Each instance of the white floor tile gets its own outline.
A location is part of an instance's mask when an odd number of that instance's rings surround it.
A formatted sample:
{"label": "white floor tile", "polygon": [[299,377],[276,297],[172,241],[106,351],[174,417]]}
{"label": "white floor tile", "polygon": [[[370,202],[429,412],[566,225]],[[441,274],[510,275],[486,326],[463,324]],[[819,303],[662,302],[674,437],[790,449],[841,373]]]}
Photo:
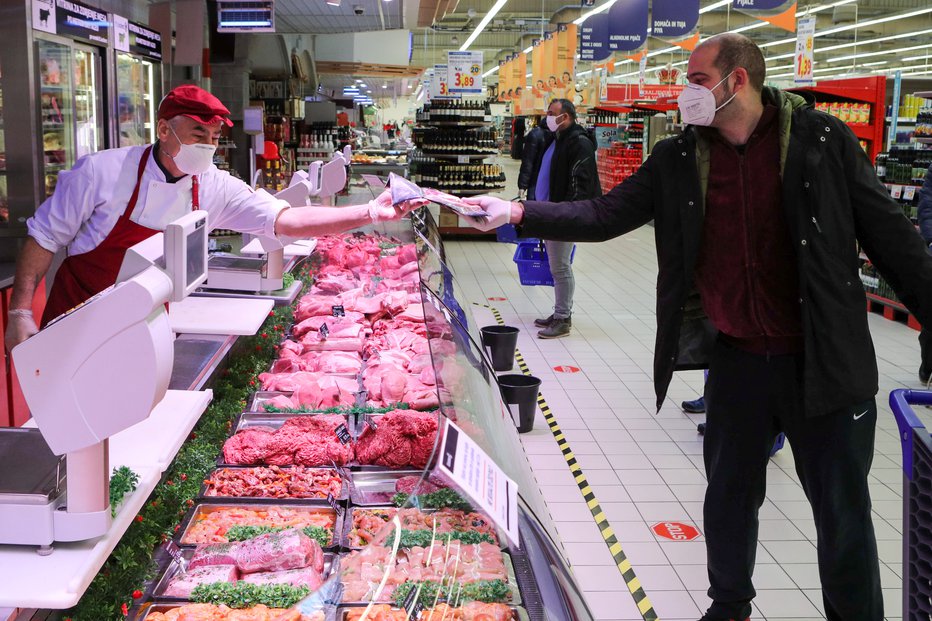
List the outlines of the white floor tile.
{"label": "white floor tile", "polygon": [[689,593],[685,590],[676,591],[660,590],[648,594],[655,611],[660,619],[696,619],[701,613]]}

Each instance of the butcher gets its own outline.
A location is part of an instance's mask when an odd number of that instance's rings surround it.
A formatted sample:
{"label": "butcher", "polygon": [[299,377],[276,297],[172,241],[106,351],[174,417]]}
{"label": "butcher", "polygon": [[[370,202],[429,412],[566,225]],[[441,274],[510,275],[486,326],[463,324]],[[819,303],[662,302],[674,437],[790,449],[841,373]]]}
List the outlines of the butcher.
{"label": "butcher", "polygon": [[191,210],[202,209],[208,212],[208,226],[269,237],[302,238],[333,234],[377,222],[395,219],[419,204],[413,201],[393,208],[388,191],[366,204],[340,208],[312,207],[291,210],[288,204],[265,192],[256,192],[247,184],[214,166],[213,161],[223,125],[231,126],[228,109],[214,96],[193,84],[173,88],[158,106],[157,141],[150,145],[112,149],[81,157],[73,168],[60,174],[56,190],[27,222],[28,237],[18,258],[4,345],[10,349],[39,331],[31,309],[37,285],[46,276],[55,254],[64,250],[65,258],[55,276],[40,326],[114,284],[127,248],[165,229],[166,225]]}

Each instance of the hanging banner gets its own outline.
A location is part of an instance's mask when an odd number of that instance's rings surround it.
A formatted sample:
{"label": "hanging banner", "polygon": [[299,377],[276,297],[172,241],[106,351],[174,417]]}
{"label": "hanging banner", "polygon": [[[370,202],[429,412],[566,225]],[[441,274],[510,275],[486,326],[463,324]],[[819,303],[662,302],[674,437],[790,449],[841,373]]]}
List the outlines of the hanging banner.
{"label": "hanging banner", "polygon": [[434,66],[432,78],[430,84],[430,95],[431,99],[438,98],[449,98],[450,96],[447,84],[448,67],[444,64],[439,64]]}
{"label": "hanging banner", "polygon": [[553,32],[547,32],[541,45],[543,62],[542,73],[544,80],[545,107],[554,96],[554,91],[557,85],[557,80],[555,71],[557,52],[557,41]]}
{"label": "hanging banner", "polygon": [[33,4],[33,28],[46,32],[76,39],[89,41],[104,45],[109,44],[110,34],[110,22],[106,14],[94,8],[73,0],[54,0],[54,4],[49,0],[36,0]]}
{"label": "hanging banner", "polygon": [[816,17],[812,16],[797,20],[797,39],[794,60],[794,82],[798,85],[811,85],[813,81],[814,36],[816,23]]}
{"label": "hanging banner", "polygon": [[580,26],[580,60],[587,61],[600,61],[610,56],[611,52],[608,48],[608,29],[609,17],[607,13],[601,13],[590,17]]}
{"label": "hanging banner", "polygon": [[608,47],[610,51],[633,52],[639,50],[646,44],[649,18],[648,0],[616,0],[608,12],[609,21],[608,30]]}
{"label": "hanging banner", "polygon": [[482,81],[483,51],[448,51],[448,74],[447,78],[448,90],[452,95],[481,96],[483,92]]}
{"label": "hanging banner", "polygon": [[514,85],[513,114],[517,115],[527,113],[532,106],[533,99],[530,95],[530,89],[527,88],[527,55],[522,53],[516,56],[512,63],[512,76],[511,80]]}
{"label": "hanging banner", "polygon": [[557,87],[560,98],[572,99],[571,95],[575,89],[575,63],[578,44],[578,33],[576,24],[558,24],[556,40],[557,52],[555,70],[557,78]]}
{"label": "hanging banner", "polygon": [[639,88],[643,91],[645,87],[646,79],[646,72],[647,58],[645,53],[639,60]]}
{"label": "hanging banner", "polygon": [[536,112],[543,108],[543,102],[546,97],[546,76],[544,72],[544,53],[543,40],[539,39],[534,39],[532,43],[531,61],[532,63],[532,85],[533,107]]}
{"label": "hanging banner", "polygon": [[504,102],[507,89],[508,71],[507,62],[501,59],[498,63],[499,68],[498,75],[498,86],[497,101]]}
{"label": "hanging banner", "polygon": [[162,47],[161,34],[151,29],[146,25],[132,21],[128,21],[129,49],[130,53],[157,61],[162,63]]}
{"label": "hanging banner", "polygon": [[796,28],[796,16],[797,4],[796,0],[733,0],[732,7],[751,16],[774,25],[790,32],[794,32]]}
{"label": "hanging banner", "polygon": [[651,16],[651,36],[690,51],[698,44],[700,36],[698,30],[699,8],[700,0],[653,0]]}

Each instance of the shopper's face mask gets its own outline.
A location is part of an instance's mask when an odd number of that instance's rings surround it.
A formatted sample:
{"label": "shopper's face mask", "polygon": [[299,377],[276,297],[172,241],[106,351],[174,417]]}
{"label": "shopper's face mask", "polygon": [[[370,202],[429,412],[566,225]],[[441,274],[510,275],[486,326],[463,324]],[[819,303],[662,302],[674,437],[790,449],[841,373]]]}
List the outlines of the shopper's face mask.
{"label": "shopper's face mask", "polygon": [[217,147],[212,144],[194,143],[196,144],[184,144],[178,136],[173,128],[169,123],[169,127],[173,134],[180,144],[180,148],[177,154],[171,156],[176,166],[184,173],[190,175],[198,175],[207,171],[213,163],[213,157]]}
{"label": "shopper's face mask", "polygon": [[720,105],[716,106],[715,96],[713,91],[726,81],[734,72],[730,72],[718,83],[710,89],[700,84],[687,83],[685,88],[678,97],[677,103],[684,123],[699,126],[708,126],[712,124],[716,113],[731,102],[735,98],[736,92]]}
{"label": "shopper's face mask", "polygon": [[557,132],[560,122],[558,121],[559,117],[563,116],[563,114],[559,114],[561,115],[549,116],[546,117],[546,122],[548,129],[552,132]]}

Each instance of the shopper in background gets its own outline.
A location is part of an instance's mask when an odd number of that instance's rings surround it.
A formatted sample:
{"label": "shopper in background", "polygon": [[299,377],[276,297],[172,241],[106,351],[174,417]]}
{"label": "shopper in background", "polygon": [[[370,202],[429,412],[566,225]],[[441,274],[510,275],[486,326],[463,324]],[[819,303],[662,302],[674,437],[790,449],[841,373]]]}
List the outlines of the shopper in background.
{"label": "shopper in background", "polygon": [[553,140],[553,134],[544,126],[543,117],[539,115],[535,121],[535,125],[525,136],[522,158],[518,179],[520,198],[534,200],[536,195],[536,185],[542,159],[545,152]]}
{"label": "shopper in background", "polygon": [[508,202],[492,197],[473,198],[490,216],[473,224],[484,231],[509,221],[523,227],[521,234],[570,241],[605,241],[654,221],[658,261],[655,384],[659,411],[675,370],[709,366],[704,459],[708,482],[703,511],[712,604],[703,621],[748,620],[755,592],[752,581],[758,537],[758,511],[765,497],[768,457],[776,436],[781,430],[792,443],[797,474],[813,510],[825,615],[831,621],[882,621],[884,614],[868,479],[874,448],[878,371],[859,280],[856,242],[923,325],[932,325],[932,259],[924,242],[880,182],[856,137],[843,121],[817,111],[802,96],[763,86],[766,66],[760,49],[745,36],[729,33],[710,38],[695,49],[688,62],[688,85],[678,100],[687,130],[657,144],[642,168],[602,198],[559,204],[551,202]]}
{"label": "shopper in background", "polygon": [[[932,253],[932,165],[927,172],[919,192],[919,200],[917,210],[920,233]],[[928,386],[932,380],[932,325],[928,330],[923,323],[923,327],[920,332],[919,339],[921,354],[921,363],[918,373],[920,381],[923,385]]]}
{"label": "shopper in background", "polygon": [[[548,108],[546,122],[548,128],[556,137],[544,151],[540,163],[534,191],[536,200],[558,202],[590,199],[602,195],[595,160],[595,145],[584,128],[576,122],[576,109],[573,103],[565,99],[554,99]],[[543,329],[538,332],[538,337],[544,339],[564,337],[570,333],[575,282],[571,262],[574,243],[566,241],[554,241],[544,235],[549,267],[554,280],[555,309],[549,317],[535,320],[534,324]]]}
{"label": "shopper in background", "polygon": [[72,169],[61,173],[54,195],[45,201],[27,222],[29,236],[18,258],[4,343],[9,350],[38,331],[31,309],[37,285],[46,275],[56,252],[68,253],[55,276],[42,319],[42,325],[114,284],[127,248],[165,229],[167,224],[195,208],[207,210],[209,227],[231,229],[258,235],[300,238],[341,232],[371,223],[397,218],[418,203],[409,203],[393,208],[388,190],[370,204],[341,208],[314,208],[290,209],[288,204],[263,191],[259,192],[212,164],[223,124],[231,125],[228,109],[213,95],[195,86],[186,84],[171,91],[159,105],[156,144],[107,150],[81,158]]}

